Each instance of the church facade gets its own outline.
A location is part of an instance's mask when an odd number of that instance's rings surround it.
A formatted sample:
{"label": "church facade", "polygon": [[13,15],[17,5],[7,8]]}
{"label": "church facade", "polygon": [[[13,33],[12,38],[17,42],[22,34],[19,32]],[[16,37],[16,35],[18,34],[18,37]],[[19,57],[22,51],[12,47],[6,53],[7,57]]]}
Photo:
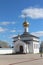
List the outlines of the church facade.
{"label": "church facade", "polygon": [[28,29],[29,23],[25,21],[23,24],[24,29],[24,33],[15,37],[13,37],[14,42],[13,40],[14,46],[15,53],[39,53],[39,37],[32,35],[28,32]]}

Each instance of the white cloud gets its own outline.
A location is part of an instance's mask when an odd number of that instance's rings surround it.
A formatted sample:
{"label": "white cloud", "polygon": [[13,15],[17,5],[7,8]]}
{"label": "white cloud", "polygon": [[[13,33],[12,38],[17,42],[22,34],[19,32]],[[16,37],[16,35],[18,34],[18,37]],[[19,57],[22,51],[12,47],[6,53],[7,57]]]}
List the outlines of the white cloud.
{"label": "white cloud", "polygon": [[11,24],[15,24],[15,22],[11,22]]}
{"label": "white cloud", "polygon": [[16,30],[12,30],[9,32],[16,32]]}
{"label": "white cloud", "polygon": [[16,35],[13,35],[9,36],[9,38],[12,38],[18,36]]}
{"label": "white cloud", "polygon": [[26,14],[26,17],[30,17],[34,19],[39,18],[43,18],[43,8],[31,8],[33,7],[22,10],[22,12],[20,13],[22,13],[21,17],[25,17],[24,14]]}
{"label": "white cloud", "polygon": [[18,35],[14,35],[11,37],[16,37]]}
{"label": "white cloud", "polygon": [[5,22],[0,22],[0,25],[4,25],[15,24],[15,22],[3,21]]}
{"label": "white cloud", "polygon": [[9,32],[15,33],[13,32],[18,32],[19,33],[24,31],[20,30],[16,30],[14,29]]}
{"label": "white cloud", "polygon": [[43,36],[43,31],[39,31],[37,32],[32,32],[31,34],[39,37],[42,36]]}
{"label": "white cloud", "polygon": [[20,32],[23,32],[23,30],[19,30],[21,29],[17,30],[18,34]]}
{"label": "white cloud", "polygon": [[0,27],[0,32],[5,32],[7,29]]}
{"label": "white cloud", "polygon": [[6,25],[10,24],[10,22],[0,22],[0,25]]}

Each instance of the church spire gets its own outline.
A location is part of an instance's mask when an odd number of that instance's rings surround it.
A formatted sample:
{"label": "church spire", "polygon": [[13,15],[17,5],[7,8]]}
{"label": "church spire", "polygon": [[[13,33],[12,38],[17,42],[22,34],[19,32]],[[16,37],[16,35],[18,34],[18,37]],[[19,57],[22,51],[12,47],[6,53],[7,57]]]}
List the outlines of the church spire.
{"label": "church spire", "polygon": [[26,13],[24,14],[25,18],[25,23],[26,21],[26,16],[27,14]]}
{"label": "church spire", "polygon": [[27,14],[24,14],[25,18],[25,20],[23,24],[24,28],[24,32],[28,32],[28,28],[29,24],[26,20],[26,18]]}

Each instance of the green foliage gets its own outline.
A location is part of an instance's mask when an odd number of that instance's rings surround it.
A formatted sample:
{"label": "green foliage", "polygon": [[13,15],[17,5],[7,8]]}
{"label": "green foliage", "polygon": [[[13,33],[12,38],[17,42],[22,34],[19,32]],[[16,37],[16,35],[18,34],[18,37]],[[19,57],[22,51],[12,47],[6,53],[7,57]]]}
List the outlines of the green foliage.
{"label": "green foliage", "polygon": [[3,41],[0,41],[0,47],[5,48],[3,47],[8,47],[8,43]]}

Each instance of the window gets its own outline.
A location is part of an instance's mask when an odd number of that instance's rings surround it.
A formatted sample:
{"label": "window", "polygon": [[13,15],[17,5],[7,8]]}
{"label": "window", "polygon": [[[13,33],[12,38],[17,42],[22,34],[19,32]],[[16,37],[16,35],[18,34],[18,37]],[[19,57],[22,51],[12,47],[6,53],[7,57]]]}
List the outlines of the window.
{"label": "window", "polygon": [[34,48],[36,49],[39,48],[39,44],[34,44]]}

